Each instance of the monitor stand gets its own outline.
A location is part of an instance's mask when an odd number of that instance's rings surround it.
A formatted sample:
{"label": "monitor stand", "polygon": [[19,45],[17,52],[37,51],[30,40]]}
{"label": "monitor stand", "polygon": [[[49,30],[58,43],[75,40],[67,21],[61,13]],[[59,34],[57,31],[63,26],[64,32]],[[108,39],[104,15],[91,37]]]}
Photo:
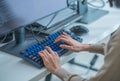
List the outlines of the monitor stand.
{"label": "monitor stand", "polygon": [[[37,42],[33,37],[29,38],[27,38],[25,34],[26,34],[25,31],[24,27],[22,27],[18,29],[14,32],[15,37],[14,40],[5,45],[1,47],[0,46],[0,50],[8,53],[16,56],[20,56],[20,54],[22,51],[23,53],[25,49],[31,45],[35,43],[37,43]],[[39,39],[40,39],[40,38],[39,37]]]}
{"label": "monitor stand", "polygon": [[87,24],[89,24],[101,18],[107,14],[109,13],[109,11],[95,8],[89,7],[88,8],[88,12],[85,14],[83,18],[77,21],[77,22]]}

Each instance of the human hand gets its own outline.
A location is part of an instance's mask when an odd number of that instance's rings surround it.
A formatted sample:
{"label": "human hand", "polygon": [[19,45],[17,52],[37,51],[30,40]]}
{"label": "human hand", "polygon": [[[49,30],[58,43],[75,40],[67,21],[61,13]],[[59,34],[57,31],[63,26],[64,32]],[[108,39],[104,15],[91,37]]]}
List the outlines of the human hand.
{"label": "human hand", "polygon": [[61,44],[60,47],[66,49],[76,52],[85,51],[87,51],[87,49],[89,46],[89,44],[82,44],[79,42],[70,37],[69,35],[64,32],[63,31],[63,35],[59,36],[54,42],[55,43],[61,41],[65,42],[67,44]]}
{"label": "human hand", "polygon": [[40,51],[39,53],[43,60],[45,66],[51,73],[55,73],[57,71],[61,68],[60,59],[57,53],[52,51],[52,49],[50,47],[46,46],[46,50]]}

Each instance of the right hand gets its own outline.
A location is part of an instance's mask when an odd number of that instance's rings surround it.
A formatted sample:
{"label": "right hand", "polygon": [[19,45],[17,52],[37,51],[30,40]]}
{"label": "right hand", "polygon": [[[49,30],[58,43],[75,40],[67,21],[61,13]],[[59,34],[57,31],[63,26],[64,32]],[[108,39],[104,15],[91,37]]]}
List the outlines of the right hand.
{"label": "right hand", "polygon": [[54,42],[55,43],[61,41],[65,42],[67,44],[61,44],[60,47],[66,49],[76,52],[85,51],[87,51],[87,48],[89,48],[89,44],[82,44],[79,42],[70,37],[69,35],[64,32],[63,31],[63,35],[62,35],[57,38],[56,39]]}

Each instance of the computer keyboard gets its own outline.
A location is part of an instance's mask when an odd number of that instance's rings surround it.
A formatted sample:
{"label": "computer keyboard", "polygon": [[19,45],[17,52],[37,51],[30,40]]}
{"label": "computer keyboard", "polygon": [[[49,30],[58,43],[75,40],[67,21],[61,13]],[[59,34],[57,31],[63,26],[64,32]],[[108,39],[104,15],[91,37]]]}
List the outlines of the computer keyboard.
{"label": "computer keyboard", "polygon": [[31,63],[40,68],[44,66],[42,59],[38,53],[40,51],[44,50],[45,48],[45,46],[47,46],[51,47],[52,50],[58,53],[59,57],[60,56],[66,53],[67,51],[68,53],[68,50],[60,48],[59,45],[61,44],[65,44],[65,43],[61,41],[56,43],[54,43],[54,41],[57,37],[61,35],[63,31],[70,35],[72,38],[80,42],[82,42],[82,38],[80,38],[73,34],[63,30],[59,31],[49,36],[43,40],[39,42],[41,43],[37,44],[39,43],[33,44],[33,45],[29,47],[24,50],[24,54],[22,51],[20,54],[23,58],[24,59]]}

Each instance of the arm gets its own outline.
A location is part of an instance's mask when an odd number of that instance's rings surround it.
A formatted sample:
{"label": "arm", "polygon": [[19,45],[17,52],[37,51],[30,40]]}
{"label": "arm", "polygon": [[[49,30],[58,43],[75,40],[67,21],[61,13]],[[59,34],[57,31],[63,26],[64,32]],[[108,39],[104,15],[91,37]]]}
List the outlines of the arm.
{"label": "arm", "polygon": [[62,68],[61,68],[57,71],[55,72],[57,73],[53,73],[63,81],[85,81],[83,80],[87,81],[86,80],[78,75],[69,73],[69,72]]}
{"label": "arm", "polygon": [[103,66],[99,72],[98,71],[97,75],[89,80],[85,80],[85,79],[77,75],[74,75],[68,72],[63,69],[62,68],[57,71],[56,71],[55,75],[62,79],[64,81],[120,81],[119,75],[120,75],[119,69],[120,67],[120,49],[119,51],[120,45],[120,28],[119,31],[118,31],[112,36],[110,41],[109,42],[107,46],[109,48],[106,48],[105,57],[105,62]]}
{"label": "arm", "polygon": [[53,54],[50,53],[54,53],[51,49],[47,47],[47,52],[44,51],[40,52],[40,54],[43,59],[44,63],[46,67],[50,72],[54,74],[60,78],[64,81],[120,81],[119,75],[120,75],[119,69],[120,67],[120,49],[119,51],[120,45],[120,30],[119,33],[112,36],[111,40],[110,41],[107,46],[109,48],[106,48],[105,57],[105,63],[102,68],[95,77],[91,78],[90,80],[86,80],[83,78],[77,75],[72,74],[68,72],[62,68],[61,67],[59,59],[57,55]]}
{"label": "arm", "polygon": [[[63,32],[63,35],[60,36],[55,40],[55,43],[60,41],[64,41],[66,44],[60,45],[61,48],[67,49],[75,52],[80,52],[80,51],[88,51],[88,52],[100,53],[100,54],[104,54],[104,44],[99,44],[99,45],[98,44],[83,44],[71,38],[69,35]],[[68,44],[66,45],[66,44]]]}
{"label": "arm", "polygon": [[105,44],[103,43],[101,44],[90,44],[90,47],[88,49],[89,52],[95,53],[104,54],[104,50]]}
{"label": "arm", "polygon": [[72,78],[77,78],[77,80],[75,79],[75,81],[77,81],[81,80],[80,81],[84,80],[77,75],[74,75],[66,71],[65,69],[61,68],[60,62],[60,58],[59,57],[57,53],[56,55],[55,51],[54,53],[50,47],[46,47],[46,50],[40,51],[39,53],[43,60],[45,66],[48,70],[49,71],[54,74],[60,78],[64,81],[70,81]]}

